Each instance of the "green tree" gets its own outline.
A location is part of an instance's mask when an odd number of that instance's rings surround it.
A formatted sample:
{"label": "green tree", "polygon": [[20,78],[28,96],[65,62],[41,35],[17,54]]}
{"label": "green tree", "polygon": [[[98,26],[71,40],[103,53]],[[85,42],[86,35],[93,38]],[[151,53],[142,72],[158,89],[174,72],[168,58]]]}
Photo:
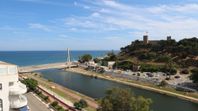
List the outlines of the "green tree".
{"label": "green tree", "polygon": [[38,85],[38,83],[35,79],[29,78],[25,79],[21,82],[24,83],[30,90],[35,91]]}
{"label": "green tree", "polygon": [[102,61],[98,58],[94,58],[93,61],[96,63],[100,63]]}
{"label": "green tree", "polygon": [[165,80],[162,80],[159,85],[159,86],[163,86],[162,87],[169,85],[168,84]]}
{"label": "green tree", "polygon": [[83,54],[85,55],[81,56],[79,61],[83,63],[86,62],[90,61],[91,59],[92,61],[92,56],[89,54]]}
{"label": "green tree", "polygon": [[174,67],[174,63],[172,59],[168,60],[170,61],[167,61],[165,69],[168,75],[171,76],[169,75],[174,75],[178,72],[177,71]]}
{"label": "green tree", "polygon": [[80,110],[84,108],[88,107],[88,106],[87,102],[83,99],[82,98],[79,102],[75,102],[74,104],[75,108]]}
{"label": "green tree", "polygon": [[105,97],[101,99],[100,104],[100,109],[99,107],[98,111],[150,111],[150,106],[152,102],[150,99],[145,99],[144,97],[140,96],[137,97],[133,95],[131,91],[127,89],[114,88],[112,89],[107,91]]}
{"label": "green tree", "polygon": [[192,74],[191,74],[190,78],[194,83],[198,83],[198,68],[191,70]]}

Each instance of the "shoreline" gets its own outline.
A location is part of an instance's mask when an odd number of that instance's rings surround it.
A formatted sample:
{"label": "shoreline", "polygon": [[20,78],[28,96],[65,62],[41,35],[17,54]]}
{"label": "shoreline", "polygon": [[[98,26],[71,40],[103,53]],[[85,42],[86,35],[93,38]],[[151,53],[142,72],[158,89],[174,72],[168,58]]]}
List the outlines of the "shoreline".
{"label": "shoreline", "polygon": [[198,98],[187,96],[186,96],[182,94],[177,93],[165,90],[156,88],[150,86],[142,85],[137,83],[133,83],[128,81],[125,80],[127,79],[121,80],[120,79],[113,77],[115,78],[113,78],[109,76],[99,74],[95,72],[87,71],[81,68],[72,68],[70,69],[66,69],[65,71],[73,72],[81,74],[87,76],[96,77],[98,78],[107,80],[116,82],[127,85],[134,87],[139,88],[146,90],[152,91],[158,93],[165,95],[166,95],[179,98],[180,99],[186,100],[194,103],[198,103]]}

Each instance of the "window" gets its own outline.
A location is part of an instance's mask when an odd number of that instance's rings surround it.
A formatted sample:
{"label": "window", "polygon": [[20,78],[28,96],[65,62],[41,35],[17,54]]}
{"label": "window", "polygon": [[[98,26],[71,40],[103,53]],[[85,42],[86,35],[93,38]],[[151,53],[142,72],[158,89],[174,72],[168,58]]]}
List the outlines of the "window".
{"label": "window", "polygon": [[14,84],[14,82],[9,82],[9,86],[13,86]]}
{"label": "window", "polygon": [[9,67],[9,74],[17,74],[17,68],[15,67]]}
{"label": "window", "polygon": [[1,98],[0,101],[0,111],[3,111],[3,102]]}
{"label": "window", "polygon": [[0,68],[0,74],[7,74],[8,73],[7,70],[8,72],[7,68]]}

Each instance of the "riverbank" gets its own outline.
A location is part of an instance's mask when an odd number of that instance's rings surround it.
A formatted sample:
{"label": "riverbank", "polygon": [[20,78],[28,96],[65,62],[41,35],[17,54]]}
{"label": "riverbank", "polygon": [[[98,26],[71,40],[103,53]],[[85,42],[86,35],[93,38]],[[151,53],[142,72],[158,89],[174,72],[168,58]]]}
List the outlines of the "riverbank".
{"label": "riverbank", "polygon": [[85,109],[88,111],[95,111],[98,107],[98,103],[92,98],[77,92],[60,85],[53,82],[42,77],[40,74],[36,73],[25,73],[20,75],[27,77],[28,78],[32,78],[38,81],[39,85],[42,85],[40,86],[44,87],[49,90],[59,95],[67,100],[71,101],[72,103],[77,102],[81,99],[82,99],[86,100],[89,106],[89,107]]}
{"label": "riverbank", "polygon": [[128,85],[139,88],[148,90],[163,94],[176,97],[182,99],[183,99],[196,103],[198,103],[198,98],[197,93],[193,95],[193,94],[190,95],[189,93],[185,93],[177,91],[173,89],[163,88],[165,87],[160,87],[149,84],[142,83],[137,81],[133,81],[124,79],[117,78],[108,76],[109,75],[100,74],[93,72],[85,70],[81,68],[69,68],[71,69],[66,69],[66,71],[73,72],[80,74],[83,74],[84,75],[93,77],[98,78],[104,79],[117,82]]}

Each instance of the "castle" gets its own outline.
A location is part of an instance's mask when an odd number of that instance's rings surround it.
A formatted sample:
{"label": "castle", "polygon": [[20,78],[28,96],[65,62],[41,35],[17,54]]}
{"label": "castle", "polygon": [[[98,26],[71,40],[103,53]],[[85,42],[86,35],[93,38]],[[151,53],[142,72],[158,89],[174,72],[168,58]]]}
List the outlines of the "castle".
{"label": "castle", "polygon": [[[149,40],[147,31],[143,36],[143,41],[140,42],[143,42],[145,44],[156,44],[161,40]],[[167,36],[167,41],[172,40],[171,36]]]}

